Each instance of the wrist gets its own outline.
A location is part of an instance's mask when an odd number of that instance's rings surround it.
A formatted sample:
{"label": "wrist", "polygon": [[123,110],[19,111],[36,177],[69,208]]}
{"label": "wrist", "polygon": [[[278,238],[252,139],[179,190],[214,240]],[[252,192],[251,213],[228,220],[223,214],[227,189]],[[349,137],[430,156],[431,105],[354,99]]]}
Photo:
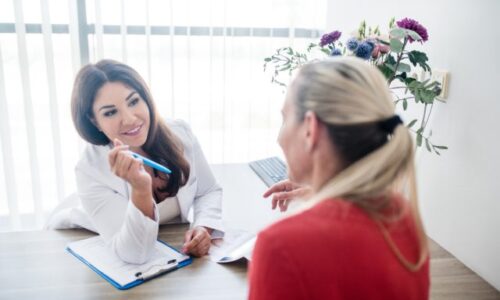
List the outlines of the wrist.
{"label": "wrist", "polygon": [[214,229],[208,227],[202,226],[198,226],[198,227],[202,228],[210,235],[213,233]]}
{"label": "wrist", "polygon": [[152,194],[151,187],[150,185],[140,184],[132,184],[131,182],[131,190],[133,194],[142,195],[150,195]]}
{"label": "wrist", "polygon": [[145,191],[132,188],[132,191],[131,200],[138,209],[146,216],[154,220],[154,203],[151,190],[149,190]]}

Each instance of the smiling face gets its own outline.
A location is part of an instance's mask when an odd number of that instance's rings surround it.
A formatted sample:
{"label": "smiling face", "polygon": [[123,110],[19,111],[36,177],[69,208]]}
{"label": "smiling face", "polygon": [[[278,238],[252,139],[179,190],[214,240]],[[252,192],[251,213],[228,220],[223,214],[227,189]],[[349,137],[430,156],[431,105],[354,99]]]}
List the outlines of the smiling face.
{"label": "smiling face", "polygon": [[130,147],[131,151],[138,151],[146,142],[150,124],[150,118],[149,109],[146,103],[137,92],[120,82],[108,82],[101,87],[97,93],[93,105],[92,109],[94,117],[93,122],[108,138],[111,141],[117,138]]}

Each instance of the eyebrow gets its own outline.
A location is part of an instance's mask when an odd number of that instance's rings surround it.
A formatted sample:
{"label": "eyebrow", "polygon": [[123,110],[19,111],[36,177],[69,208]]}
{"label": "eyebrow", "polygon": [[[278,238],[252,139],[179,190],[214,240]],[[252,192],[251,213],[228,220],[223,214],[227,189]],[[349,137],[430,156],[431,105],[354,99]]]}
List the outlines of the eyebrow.
{"label": "eyebrow", "polygon": [[[112,105],[104,105],[106,106],[102,106],[99,110],[100,111],[104,109],[114,108],[116,106]],[[125,99],[127,102],[134,94],[138,93],[136,91],[132,91]]]}
{"label": "eyebrow", "polygon": [[104,109],[112,108],[116,107],[113,105],[104,105],[106,106],[102,106],[99,110],[100,111]]}
{"label": "eyebrow", "polygon": [[126,98],[125,100],[127,101],[128,100],[135,94],[138,93],[136,91],[132,91]]}

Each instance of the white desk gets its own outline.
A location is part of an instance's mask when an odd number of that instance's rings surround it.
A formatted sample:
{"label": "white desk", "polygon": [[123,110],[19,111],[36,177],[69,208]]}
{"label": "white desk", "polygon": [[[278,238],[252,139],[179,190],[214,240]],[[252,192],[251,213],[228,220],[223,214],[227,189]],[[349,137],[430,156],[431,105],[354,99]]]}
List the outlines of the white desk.
{"label": "white desk", "polygon": [[219,182],[223,188],[223,217],[228,228],[235,228],[244,229],[256,233],[280,217],[280,210],[271,210],[271,200],[262,198],[262,196],[267,187],[247,164],[227,164],[223,165],[213,165],[212,169]]}
{"label": "white desk", "polygon": [[[59,231],[41,231],[0,233],[0,299],[173,299],[247,299],[247,264],[218,265],[207,258],[195,259],[192,265],[157,278],[127,291],[119,291],[79,261],[65,251],[65,246],[70,242],[95,235],[85,230],[61,230]],[[214,165],[213,170],[224,189],[223,211],[225,220],[228,226],[238,229],[257,231],[279,217],[279,212],[271,211],[269,200],[264,200],[261,196],[266,187],[246,164],[233,164],[231,165]],[[182,245],[186,225],[169,225],[160,227],[159,238],[178,248]]]}

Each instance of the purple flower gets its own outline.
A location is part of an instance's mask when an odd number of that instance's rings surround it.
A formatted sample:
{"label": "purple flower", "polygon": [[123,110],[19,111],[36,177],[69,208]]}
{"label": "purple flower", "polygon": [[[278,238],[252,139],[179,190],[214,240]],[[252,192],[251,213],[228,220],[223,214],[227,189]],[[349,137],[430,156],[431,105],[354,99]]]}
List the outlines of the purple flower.
{"label": "purple flower", "polygon": [[[409,18],[405,18],[401,20],[396,22],[398,26],[398,27],[411,30],[417,32],[415,33],[419,34],[422,39],[421,43],[422,43],[428,40],[428,36],[427,29],[420,24],[420,23],[415,20]],[[408,38],[410,43],[414,42],[414,40],[410,37]]]}
{"label": "purple flower", "polygon": [[341,34],[341,32],[339,31],[333,31],[333,32],[326,34],[323,35],[320,41],[319,45],[322,47],[323,47],[326,45],[331,44],[338,40],[340,38]]}
{"label": "purple flower", "polygon": [[346,44],[347,48],[351,51],[355,51],[359,44],[359,41],[355,38],[353,37],[349,39]]}
{"label": "purple flower", "polygon": [[342,53],[340,49],[336,48],[335,48],[331,51],[330,56],[338,56],[342,55]]}
{"label": "purple flower", "polygon": [[357,57],[367,60],[371,57],[374,47],[373,43],[366,41],[362,41],[364,42],[361,42],[355,52],[354,52]]}

